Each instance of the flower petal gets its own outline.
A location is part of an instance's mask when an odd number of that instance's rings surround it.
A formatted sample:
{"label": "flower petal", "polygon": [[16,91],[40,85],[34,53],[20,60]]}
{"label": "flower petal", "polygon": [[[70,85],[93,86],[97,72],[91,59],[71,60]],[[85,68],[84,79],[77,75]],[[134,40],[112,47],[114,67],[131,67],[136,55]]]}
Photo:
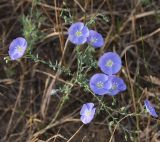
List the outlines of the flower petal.
{"label": "flower petal", "polygon": [[68,34],[70,35],[74,35],[77,30],[81,30],[84,26],[85,25],[81,22],[75,22],[77,23],[73,23],[68,30]]}
{"label": "flower petal", "polygon": [[89,111],[91,111],[93,109],[94,105],[93,103],[88,103],[86,104]]}
{"label": "flower petal", "polygon": [[[90,80],[89,85],[91,89],[95,94],[99,95],[103,95],[107,93],[108,89],[112,88],[111,87],[111,83],[109,82],[108,81],[108,76],[104,74],[100,73],[96,73],[98,74],[93,75]],[[100,87],[97,86],[98,82],[100,85]]]}
{"label": "flower petal", "polygon": [[112,87],[110,87],[112,88],[108,90],[107,94],[111,96],[114,96],[118,94],[119,92],[127,90],[126,89],[126,85],[122,79],[114,75],[110,76],[109,77],[109,82],[110,82]]}
{"label": "flower petal", "polygon": [[79,22],[72,24],[70,28],[68,29],[69,39],[73,44],[79,45],[84,44],[87,40],[88,35],[89,37],[89,31],[87,27],[88,26],[85,26],[82,22]]}
{"label": "flower petal", "polygon": [[80,111],[81,118],[80,116],[80,118],[83,123],[86,124],[90,123],[94,117],[96,109],[95,107],[94,109],[94,104],[92,103],[86,103],[85,105],[84,103]]}
{"label": "flower petal", "polygon": [[87,42],[93,46],[93,47],[98,48],[103,46],[104,45],[104,41],[102,35],[97,32],[93,30],[90,30],[89,33],[89,37],[87,38]]}
{"label": "flower petal", "polygon": [[144,102],[146,109],[150,114],[151,115],[155,117],[159,117],[158,116],[156,112],[155,109],[149,101],[149,100],[146,99]]}
{"label": "flower petal", "polygon": [[15,39],[11,42],[11,43],[9,47],[9,51],[8,52],[11,59],[12,60],[16,60],[22,57],[24,54],[26,50],[27,46],[27,42],[24,38],[20,37],[19,37]]}
{"label": "flower petal", "polygon": [[[98,65],[100,67],[101,71],[105,73],[106,74],[110,75],[118,73],[121,68],[122,64],[121,59],[118,54],[117,54],[113,52],[109,52],[104,54],[99,58]],[[110,61],[110,65],[109,63]]]}

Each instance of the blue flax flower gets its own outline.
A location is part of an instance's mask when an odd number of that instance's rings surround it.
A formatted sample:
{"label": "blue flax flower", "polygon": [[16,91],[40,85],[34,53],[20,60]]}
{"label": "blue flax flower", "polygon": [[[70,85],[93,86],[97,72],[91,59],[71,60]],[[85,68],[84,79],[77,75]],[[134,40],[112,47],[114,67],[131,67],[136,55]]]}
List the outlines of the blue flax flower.
{"label": "blue flax flower", "polygon": [[80,112],[81,118],[80,118],[83,123],[86,124],[90,123],[94,117],[96,109],[97,108],[95,108],[93,103],[85,103],[87,104],[83,104],[83,105]]}
{"label": "blue flax flower", "polygon": [[155,109],[149,101],[147,98],[144,102],[146,109],[149,113],[151,115],[154,117],[158,117],[157,113],[156,113]]}
{"label": "blue flax flower", "polygon": [[102,35],[97,32],[93,30],[90,30],[89,33],[89,37],[87,38],[87,42],[91,45],[96,48],[102,47],[104,45],[104,41]]}
{"label": "blue flax flower", "polygon": [[106,74],[111,75],[116,74],[120,70],[122,66],[122,62],[121,59],[118,54],[117,54],[113,52],[109,52],[107,53],[106,53],[99,58],[98,65],[100,67],[101,71],[105,73]]}
{"label": "blue flax flower", "polygon": [[126,85],[122,79],[113,75],[114,76],[109,76],[109,81],[111,85],[111,87],[108,91],[107,94],[111,96],[114,96],[118,94],[119,92],[127,90],[126,89]]}
{"label": "blue flax flower", "polygon": [[22,57],[24,54],[27,47],[27,42],[24,38],[20,37],[19,37],[15,39],[11,42],[11,43],[9,47],[9,51],[8,52],[11,59],[12,60],[16,60]]}
{"label": "blue flax flower", "polygon": [[71,42],[77,45],[79,45],[85,43],[87,40],[88,35],[89,37],[89,29],[87,28],[88,27],[83,24],[85,23],[79,22],[72,24],[68,30],[69,37],[68,37]]}
{"label": "blue flax flower", "polygon": [[108,89],[110,89],[111,85],[109,81],[108,80],[109,76],[108,78],[108,75],[100,73],[96,73],[98,74],[93,75],[90,80],[89,85],[91,89],[95,94],[99,95],[103,95],[107,93]]}

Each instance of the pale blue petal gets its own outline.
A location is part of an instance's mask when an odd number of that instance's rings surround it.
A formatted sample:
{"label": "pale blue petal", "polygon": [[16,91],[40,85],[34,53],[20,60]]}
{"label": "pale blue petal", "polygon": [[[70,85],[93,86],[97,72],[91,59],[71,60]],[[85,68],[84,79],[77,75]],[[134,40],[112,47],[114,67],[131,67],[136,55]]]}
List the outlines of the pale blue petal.
{"label": "pale blue petal", "polygon": [[85,115],[85,112],[87,108],[88,110],[87,105],[88,104],[83,104],[82,109],[81,107],[80,115]]}
{"label": "pale blue petal", "polygon": [[83,123],[86,124],[90,123],[92,119],[90,117],[82,116],[80,118]]}
{"label": "pale blue petal", "polygon": [[87,109],[90,111],[93,109],[94,105],[93,103],[86,103]]}
{"label": "pale blue petal", "polygon": [[146,99],[144,102],[145,104],[146,109],[150,114],[151,115],[155,117],[159,117],[158,116],[155,110],[155,109],[150,102]]}
{"label": "pale blue petal", "polygon": [[73,23],[68,30],[68,34],[70,35],[74,35],[76,32],[77,31],[81,30],[84,26],[85,25],[81,22],[75,22],[77,23]]}
{"label": "pale blue petal", "polygon": [[[93,75],[90,80],[89,85],[91,89],[95,94],[99,95],[103,95],[107,93],[108,89],[112,88],[111,87],[111,83],[109,82],[108,81],[108,76],[104,74],[98,73],[94,75]],[[99,88],[97,87],[97,83],[99,82],[103,83],[103,87]]]}
{"label": "pale blue petal", "polygon": [[[9,51],[8,52],[11,59],[12,60],[16,60],[22,57],[24,54],[27,47],[27,42],[24,38],[20,37],[19,37],[15,39],[11,42],[11,43],[9,47]],[[21,51],[18,50],[17,47],[21,47]]]}
{"label": "pale blue petal", "polygon": [[[83,123],[86,124],[90,123],[94,117],[96,109],[95,107],[94,109],[94,104],[92,103],[87,103],[83,105],[80,112],[81,117],[80,118]],[[90,114],[88,114],[88,112],[89,110]]]}
{"label": "pale blue petal", "polygon": [[93,47],[98,48],[103,46],[104,44],[104,40],[102,36],[102,35],[97,32],[93,30],[90,30],[89,33],[89,37],[87,38],[87,42],[93,46]]}
{"label": "pale blue petal", "polygon": [[[108,90],[107,94],[113,96],[118,94],[119,92],[127,90],[126,89],[126,85],[122,79],[114,75],[110,76],[109,77],[109,83],[110,81],[112,85],[110,86],[112,86],[111,89]],[[112,87],[114,86],[118,86],[116,88]]]}
{"label": "pale blue petal", "polygon": [[[87,38],[89,35],[89,30],[87,26],[84,26],[82,30],[81,31],[83,36]],[[87,39],[86,38],[86,40],[87,40]]]}
{"label": "pale blue petal", "polygon": [[[122,64],[121,59],[118,54],[117,54],[113,52],[109,52],[104,54],[99,58],[98,65],[100,67],[101,71],[105,73],[106,74],[110,75],[118,73],[120,71]],[[110,67],[106,65],[109,60],[111,60],[113,63],[114,64]]]}

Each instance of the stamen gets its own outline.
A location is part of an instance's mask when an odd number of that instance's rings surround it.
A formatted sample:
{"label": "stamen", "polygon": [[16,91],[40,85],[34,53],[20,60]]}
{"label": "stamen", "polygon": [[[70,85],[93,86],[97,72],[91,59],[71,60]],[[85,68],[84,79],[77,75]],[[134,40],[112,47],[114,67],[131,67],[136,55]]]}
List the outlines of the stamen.
{"label": "stamen", "polygon": [[108,60],[106,64],[107,67],[112,67],[113,65],[113,61],[112,60]]}
{"label": "stamen", "polygon": [[98,81],[100,82],[97,82],[96,86],[98,87],[96,88],[103,88],[104,85],[102,81]]}
{"label": "stamen", "polygon": [[18,52],[22,52],[23,50],[24,49],[20,46],[15,47],[17,48]]}
{"label": "stamen", "polygon": [[81,31],[77,31],[76,34],[77,36],[81,36],[82,34],[82,32]]}
{"label": "stamen", "polygon": [[91,44],[95,43],[97,40],[98,39],[94,38],[91,40]]}
{"label": "stamen", "polygon": [[87,110],[86,112],[86,116],[90,116],[91,115],[91,111]]}
{"label": "stamen", "polygon": [[114,82],[111,88],[112,90],[116,90],[118,86],[116,85],[118,85],[115,81],[115,84]]}

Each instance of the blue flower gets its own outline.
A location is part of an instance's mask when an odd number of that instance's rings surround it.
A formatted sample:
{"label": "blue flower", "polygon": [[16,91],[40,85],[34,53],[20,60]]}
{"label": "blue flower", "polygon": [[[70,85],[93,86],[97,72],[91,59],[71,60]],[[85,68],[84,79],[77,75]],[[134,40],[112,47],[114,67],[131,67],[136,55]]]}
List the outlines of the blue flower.
{"label": "blue flower", "polygon": [[95,107],[94,109],[94,104],[92,103],[85,103],[87,104],[83,104],[83,105],[80,112],[81,118],[80,118],[83,123],[86,124],[90,123],[94,117],[96,109]]}
{"label": "blue flower", "polygon": [[93,75],[90,80],[89,85],[91,89],[95,94],[99,95],[103,95],[107,93],[108,89],[110,89],[111,85],[109,81],[108,83],[108,77],[109,79],[108,75],[100,73],[96,73],[98,74]]}
{"label": "blue flower", "polygon": [[155,109],[149,101],[147,98],[144,102],[146,109],[149,113],[151,115],[154,117],[158,117],[157,113],[156,113]]}
{"label": "blue flower", "polygon": [[113,75],[114,76],[109,76],[109,81],[107,82],[110,82],[111,86],[112,87],[108,90],[107,94],[111,96],[114,96],[118,94],[119,92],[127,90],[126,89],[126,85],[122,79]]}
{"label": "blue flower", "polygon": [[122,62],[121,59],[118,54],[117,54],[113,52],[109,52],[107,53],[106,53],[99,58],[98,65],[100,67],[101,71],[105,73],[106,74],[111,75],[116,74],[120,70],[122,66]]}
{"label": "blue flower", "polygon": [[91,45],[96,48],[102,47],[104,45],[104,41],[102,35],[97,32],[93,30],[90,30],[89,33],[89,37],[87,38],[87,42]]}
{"label": "blue flower", "polygon": [[22,57],[24,54],[27,47],[27,42],[24,38],[20,37],[19,37],[15,39],[11,42],[11,43],[9,47],[9,51],[8,52],[11,59],[12,60],[16,60]]}
{"label": "blue flower", "polygon": [[79,22],[72,24],[68,30],[69,38],[70,41],[75,44],[78,45],[85,43],[87,40],[88,35],[89,37],[89,28],[88,30],[87,26],[85,26],[82,22]]}

